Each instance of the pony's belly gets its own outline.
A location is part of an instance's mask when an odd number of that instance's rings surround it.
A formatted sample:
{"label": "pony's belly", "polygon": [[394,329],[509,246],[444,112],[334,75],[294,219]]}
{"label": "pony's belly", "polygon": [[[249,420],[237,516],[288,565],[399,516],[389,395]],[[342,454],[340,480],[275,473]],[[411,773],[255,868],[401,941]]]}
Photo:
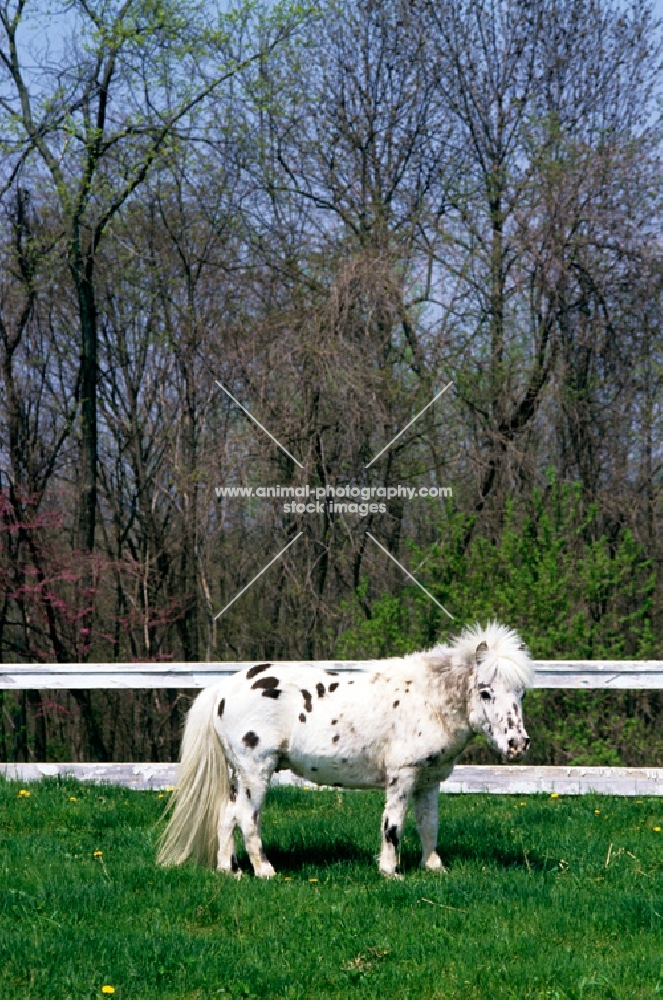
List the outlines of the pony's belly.
{"label": "pony's belly", "polygon": [[299,754],[295,752],[290,754],[282,766],[288,768],[301,778],[319,784],[358,789],[380,788],[384,787],[384,770],[372,762],[362,759],[326,757],[315,755]]}

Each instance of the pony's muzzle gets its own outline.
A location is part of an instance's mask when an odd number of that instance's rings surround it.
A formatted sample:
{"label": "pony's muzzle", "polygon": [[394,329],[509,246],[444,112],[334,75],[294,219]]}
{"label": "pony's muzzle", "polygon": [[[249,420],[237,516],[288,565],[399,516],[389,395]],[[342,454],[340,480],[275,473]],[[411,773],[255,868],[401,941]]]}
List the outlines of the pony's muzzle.
{"label": "pony's muzzle", "polygon": [[506,755],[507,759],[512,760],[519,758],[527,751],[530,745],[530,739],[527,735],[519,734],[519,735],[512,737],[508,740],[508,747]]}

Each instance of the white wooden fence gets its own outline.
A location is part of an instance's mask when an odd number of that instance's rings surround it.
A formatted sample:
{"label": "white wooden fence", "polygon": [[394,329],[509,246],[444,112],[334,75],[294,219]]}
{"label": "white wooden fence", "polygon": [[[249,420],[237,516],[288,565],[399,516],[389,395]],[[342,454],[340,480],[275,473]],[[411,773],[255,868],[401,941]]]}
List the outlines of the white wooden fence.
{"label": "white wooden fence", "polygon": [[[47,664],[0,664],[0,690],[45,689],[201,689],[226,676],[260,661],[245,662],[185,663]],[[601,793],[637,796],[652,795],[663,796],[663,768],[495,766],[464,766],[456,767],[450,779],[441,785],[442,792],[483,792],[525,794],[540,792],[567,794]],[[569,661],[535,661],[534,687],[548,689],[663,689],[663,661]],[[0,765],[0,773],[11,779],[25,781],[67,774],[82,780],[105,781],[139,789],[159,789],[174,785],[176,778],[176,764],[72,764],[20,763]],[[277,661],[344,672],[361,671],[369,665],[366,661]],[[287,771],[274,776],[277,783],[307,784]]]}
{"label": "white wooden fence", "polygon": [[[96,688],[122,689],[205,688],[221,678],[261,661],[242,662],[178,663],[50,664],[0,664],[0,690],[41,689],[87,689]],[[594,661],[567,660],[563,661],[533,661],[535,669],[534,687],[550,689],[663,689],[663,661]],[[369,661],[278,661],[278,665],[313,666],[343,672],[361,671],[369,667]]]}

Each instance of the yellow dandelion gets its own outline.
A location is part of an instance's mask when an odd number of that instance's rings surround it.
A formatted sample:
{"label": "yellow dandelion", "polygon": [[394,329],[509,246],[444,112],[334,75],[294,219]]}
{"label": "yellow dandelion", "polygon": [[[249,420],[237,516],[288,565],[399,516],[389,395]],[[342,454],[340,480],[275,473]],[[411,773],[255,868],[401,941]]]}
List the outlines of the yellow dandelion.
{"label": "yellow dandelion", "polygon": [[93,854],[94,857],[99,857],[100,859],[103,855],[103,852],[100,850],[95,850]]}
{"label": "yellow dandelion", "polygon": [[25,798],[30,797],[30,791],[25,789],[21,789],[18,794],[18,797],[23,797]]}
{"label": "yellow dandelion", "polygon": [[661,831],[661,827],[659,826],[654,826],[653,829],[654,832],[659,832]]}
{"label": "yellow dandelion", "polygon": [[285,878],[284,876],[284,881],[290,881],[291,879],[291,877],[287,876]]}
{"label": "yellow dandelion", "polygon": [[172,786],[168,786],[166,790],[168,792],[172,792],[174,789],[174,787]]}
{"label": "yellow dandelion", "polygon": [[309,879],[310,883],[318,883],[319,880],[316,878],[313,878]]}
{"label": "yellow dandelion", "polygon": [[555,799],[559,798],[559,793],[555,792],[552,792],[550,796],[551,799]]}
{"label": "yellow dandelion", "polygon": [[526,802],[521,802],[520,805],[522,807],[526,806]]}
{"label": "yellow dandelion", "polygon": [[595,815],[600,815],[600,811],[599,809],[595,809],[594,812]]}
{"label": "yellow dandelion", "polygon": [[72,796],[72,797],[69,798],[70,803],[71,802],[76,802],[77,800],[77,798]]}
{"label": "yellow dandelion", "polygon": [[115,988],[111,985],[106,985],[102,986],[101,991],[104,994],[114,994],[115,992]]}
{"label": "yellow dandelion", "polygon": [[158,798],[160,799],[166,796],[165,795],[164,793],[159,793],[157,797]]}

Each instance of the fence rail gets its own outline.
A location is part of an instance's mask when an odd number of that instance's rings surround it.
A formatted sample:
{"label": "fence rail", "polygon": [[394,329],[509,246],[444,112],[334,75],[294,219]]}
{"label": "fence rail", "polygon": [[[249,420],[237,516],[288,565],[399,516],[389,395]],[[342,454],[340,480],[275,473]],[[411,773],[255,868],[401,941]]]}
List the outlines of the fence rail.
{"label": "fence rail", "polygon": [[[177,663],[51,664],[0,664],[0,690],[45,689],[171,689],[204,688],[229,675],[262,661],[241,662]],[[535,662],[534,688],[546,689],[663,689],[663,661],[613,661],[552,660]],[[275,661],[275,665],[315,666],[340,672],[358,672],[375,665],[375,661]]]}
{"label": "fence rail", "polygon": [[[448,780],[441,783],[441,793],[484,793],[521,795],[556,792],[561,795],[606,794],[625,796],[663,796],[663,768],[501,765],[457,765]],[[177,765],[172,763],[10,763],[0,765],[0,775],[10,780],[26,782],[68,777],[101,784],[109,783],[137,790],[165,790],[174,786],[177,780]],[[296,785],[311,788],[318,787],[285,770],[273,775],[272,785]]]}

